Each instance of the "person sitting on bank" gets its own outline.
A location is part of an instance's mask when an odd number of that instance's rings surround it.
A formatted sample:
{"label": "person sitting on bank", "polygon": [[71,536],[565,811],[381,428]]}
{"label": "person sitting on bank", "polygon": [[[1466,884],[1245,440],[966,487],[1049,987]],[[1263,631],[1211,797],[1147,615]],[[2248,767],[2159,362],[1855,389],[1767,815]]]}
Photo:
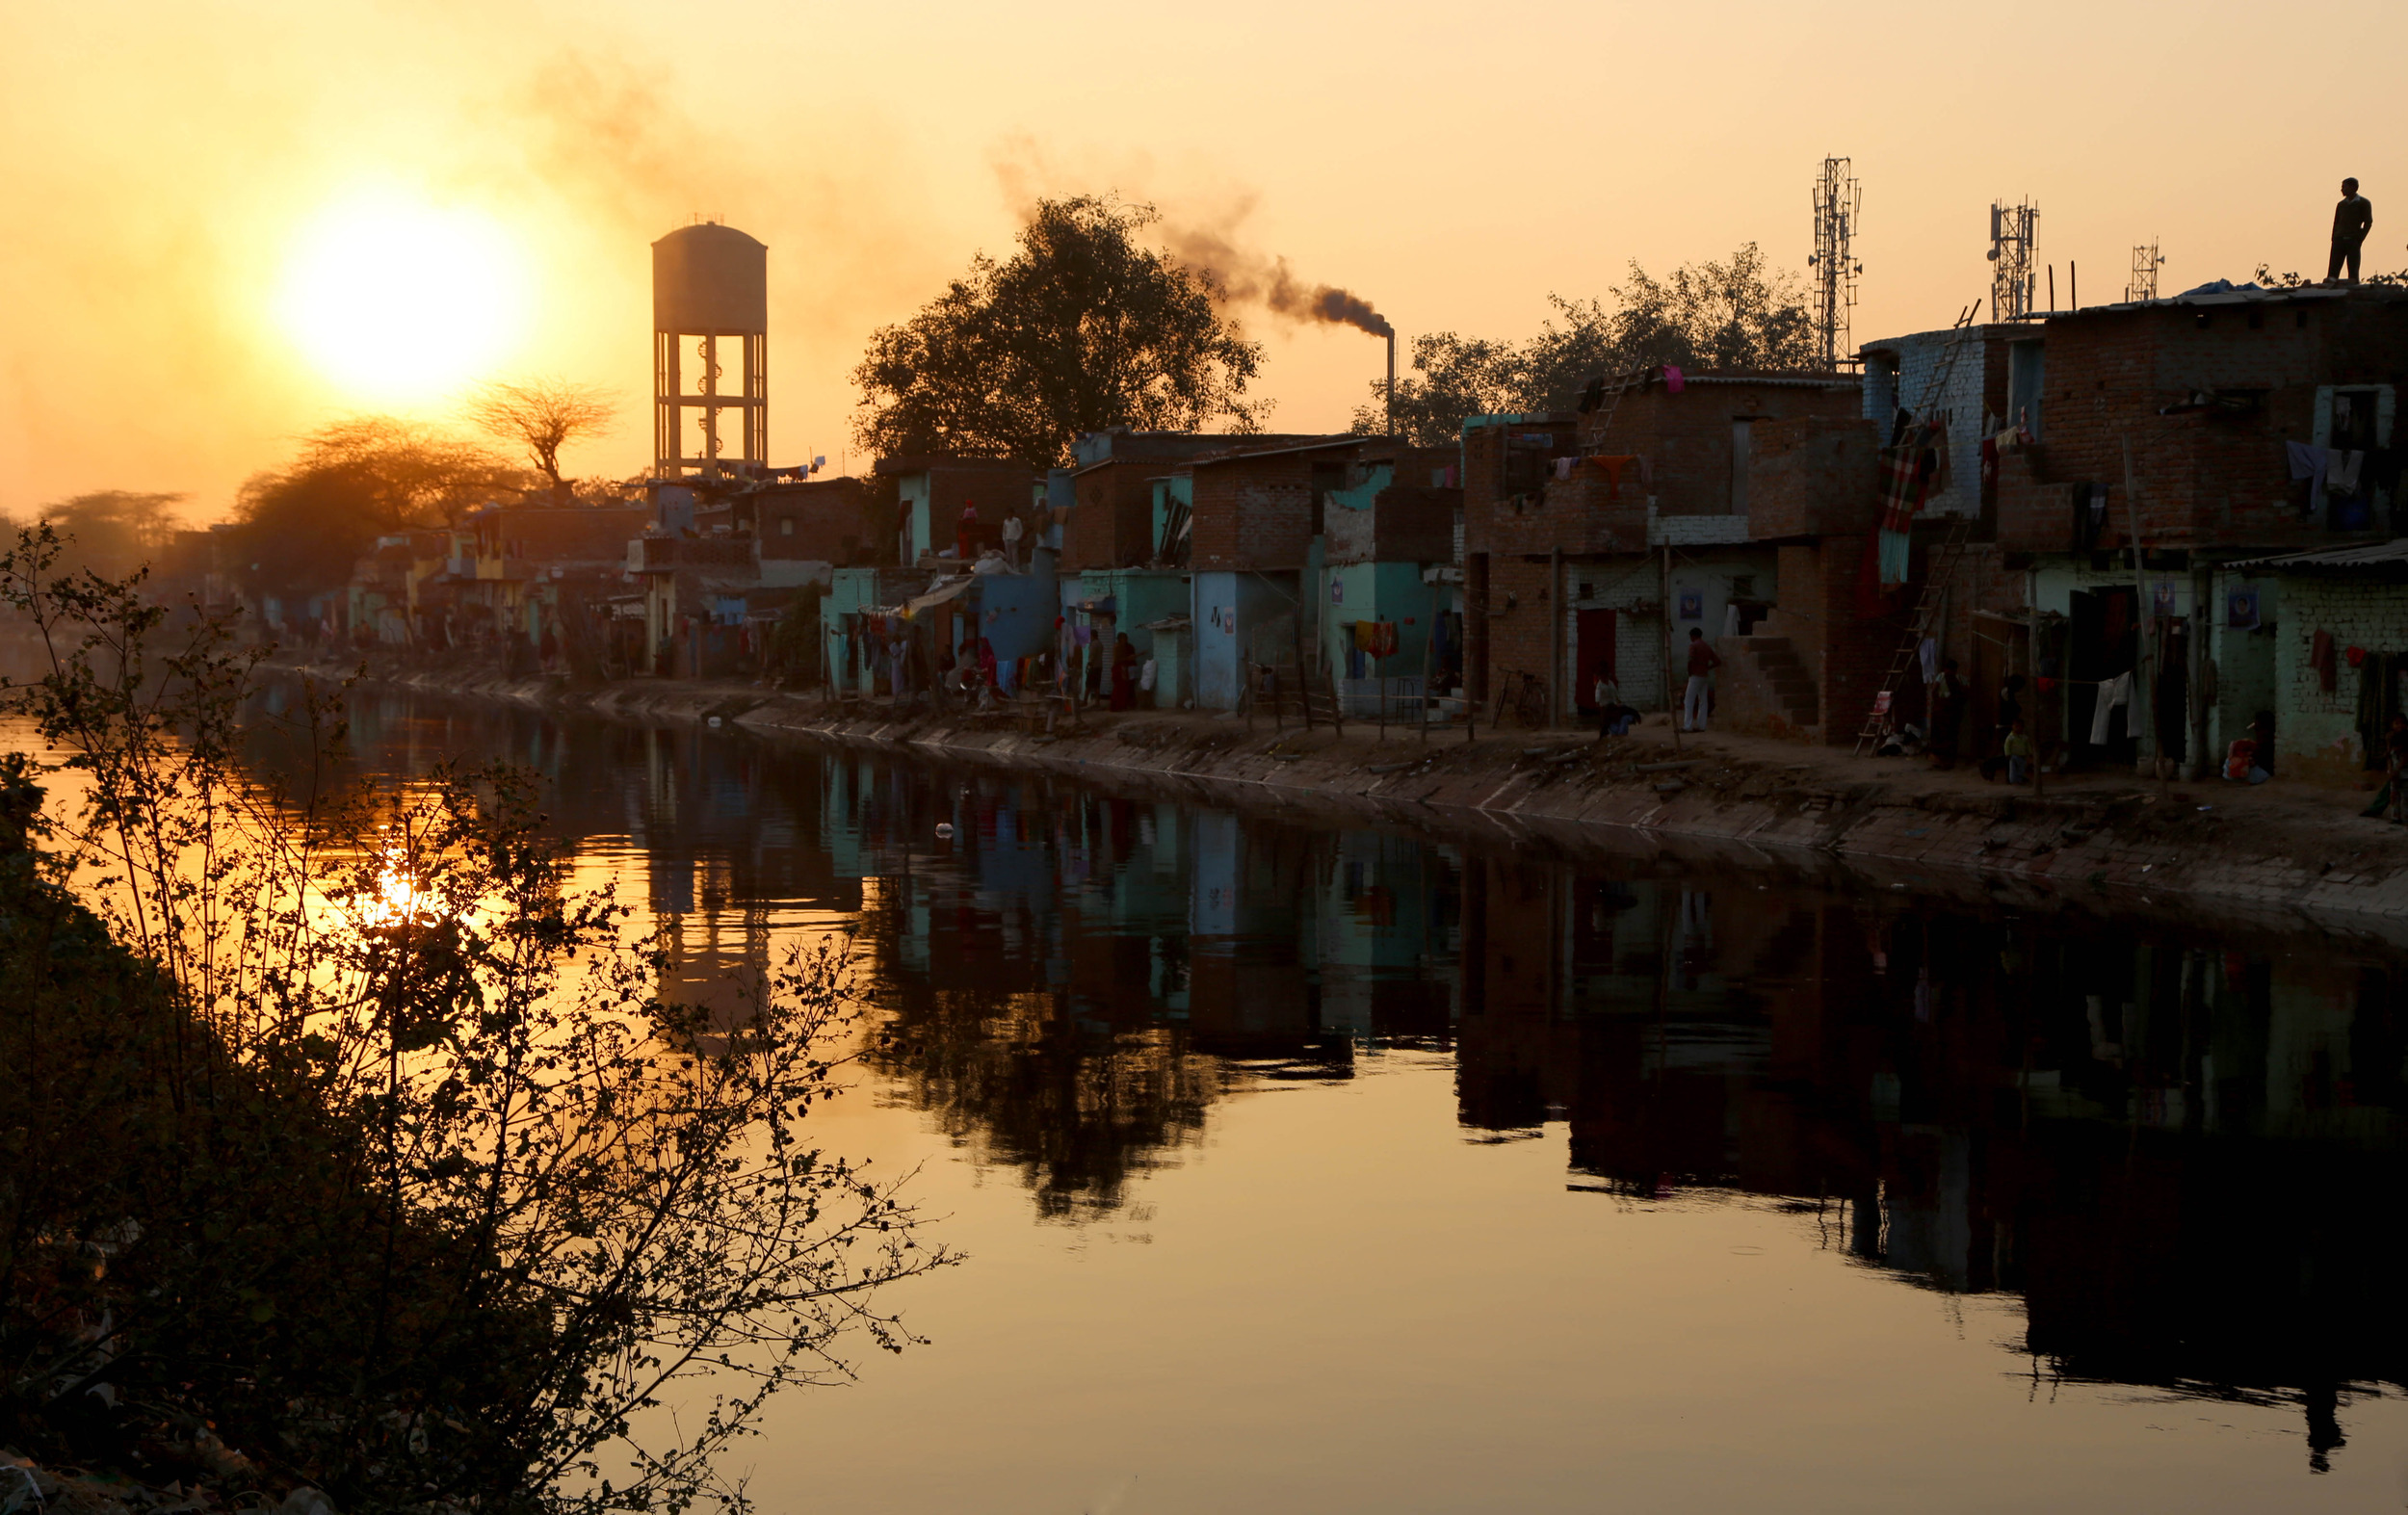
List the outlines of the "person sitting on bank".
{"label": "person sitting on bank", "polygon": [[1684,732],[1699,733],[1706,731],[1710,705],[1711,673],[1723,663],[1714,649],[1704,640],[1702,629],[1691,627],[1688,654],[1688,676],[1682,716]]}
{"label": "person sitting on bank", "polygon": [[1638,718],[1638,712],[1622,701],[1616,681],[1602,673],[1594,682],[1592,702],[1599,713],[1600,726],[1599,739],[1627,735]]}

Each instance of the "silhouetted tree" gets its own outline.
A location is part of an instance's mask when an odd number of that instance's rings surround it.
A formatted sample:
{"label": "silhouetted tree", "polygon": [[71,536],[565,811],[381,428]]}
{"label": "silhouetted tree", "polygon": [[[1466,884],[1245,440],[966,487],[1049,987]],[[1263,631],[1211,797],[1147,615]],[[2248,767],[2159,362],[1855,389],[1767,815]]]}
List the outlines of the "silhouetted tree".
{"label": "silhouetted tree", "polygon": [[606,390],[555,379],[537,379],[525,383],[490,382],[476,390],[462,405],[468,419],[490,435],[522,448],[549,483],[549,493],[558,504],[570,504],[576,494],[560,470],[559,454],[570,442],[606,433],[615,423],[616,405]]}
{"label": "silhouetted tree", "polygon": [[175,508],[190,496],[180,493],[106,490],[80,494],[39,507],[25,525],[47,522],[63,540],[63,562],[67,566],[88,568],[106,577],[123,577],[156,559],[176,528]]}
{"label": "silhouetted tree", "polygon": [[477,503],[521,488],[527,476],[484,449],[419,424],[387,417],[360,417],[334,424],[307,436],[299,457],[284,471],[258,474],[245,483],[236,507],[247,580],[254,590],[287,595],[316,592],[345,582],[354,562],[380,535],[455,525]]}
{"label": "silhouetted tree", "polygon": [[1008,262],[976,256],[970,270],[906,323],[878,329],[854,376],[865,407],[855,431],[863,447],[885,454],[934,452],[1013,457],[1040,466],[1066,462],[1077,434],[1119,425],[1139,429],[1196,429],[1217,421],[1240,431],[1255,430],[1263,406],[1241,398],[1258,369],[1261,351],[1219,314],[1217,279],[1139,244],[1136,235],[1160,218],[1153,207],[1092,196],[1040,201]]}
{"label": "silhouetted tree", "polygon": [[[1793,276],[1767,268],[1757,246],[1749,242],[1725,260],[1686,265],[1660,281],[1633,260],[1628,282],[1611,289],[1612,302],[1550,296],[1555,313],[1526,344],[1464,338],[1448,331],[1414,338],[1409,372],[1399,377],[1396,413],[1400,430],[1421,446],[1453,442],[1468,415],[1569,410],[1591,379],[1644,365],[1791,371],[1811,369],[1816,362],[1812,319]],[[1374,380],[1372,403],[1355,411],[1353,429],[1366,434],[1386,430],[1385,381]]]}

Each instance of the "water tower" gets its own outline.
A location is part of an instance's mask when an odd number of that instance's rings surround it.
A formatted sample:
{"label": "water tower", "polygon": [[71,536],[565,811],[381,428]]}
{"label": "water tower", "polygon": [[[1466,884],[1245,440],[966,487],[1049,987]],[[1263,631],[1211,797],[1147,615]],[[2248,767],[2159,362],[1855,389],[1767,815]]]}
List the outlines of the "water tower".
{"label": "water tower", "polygon": [[[715,222],[702,222],[674,230],[652,245],[655,348],[656,475],[663,477],[731,472],[735,465],[766,463],[766,246],[742,232]],[[726,382],[730,364],[742,378],[732,392]],[[688,416],[697,411],[698,431],[691,429]]]}

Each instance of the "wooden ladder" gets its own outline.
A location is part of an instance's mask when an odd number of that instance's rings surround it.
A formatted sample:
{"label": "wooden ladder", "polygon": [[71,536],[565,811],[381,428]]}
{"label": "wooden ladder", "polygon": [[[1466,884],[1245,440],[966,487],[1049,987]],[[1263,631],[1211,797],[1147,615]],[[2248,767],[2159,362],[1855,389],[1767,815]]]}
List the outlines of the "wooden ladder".
{"label": "wooden ladder", "polygon": [[[1865,716],[1853,753],[1858,757],[1880,739],[1896,692],[1908,669],[1913,666],[1944,602],[1945,588],[1963,554],[1979,512],[1954,516],[1939,549],[1926,557],[1925,573],[1904,636]],[[1960,356],[1973,341],[1971,327],[1981,307],[1978,300],[1958,318],[1943,359],[1925,382],[1920,401],[1911,413],[1917,425],[1928,419],[1934,405],[1943,400]]]}
{"label": "wooden ladder", "polygon": [[1600,410],[1591,418],[1584,418],[1577,430],[1578,444],[1585,452],[1600,448],[1622,398],[1644,387],[1661,374],[1661,366],[1651,365],[1631,370],[1610,379]]}
{"label": "wooden ladder", "polygon": [[1935,624],[1949,584],[1967,545],[1977,516],[1966,513],[1952,518],[1949,533],[1938,549],[1926,559],[1926,572],[1909,621],[1907,633],[1895,653],[1861,728],[1853,753],[1861,757],[1869,745],[1879,742],[1893,698],[1908,669],[1916,664],[1922,644]]}

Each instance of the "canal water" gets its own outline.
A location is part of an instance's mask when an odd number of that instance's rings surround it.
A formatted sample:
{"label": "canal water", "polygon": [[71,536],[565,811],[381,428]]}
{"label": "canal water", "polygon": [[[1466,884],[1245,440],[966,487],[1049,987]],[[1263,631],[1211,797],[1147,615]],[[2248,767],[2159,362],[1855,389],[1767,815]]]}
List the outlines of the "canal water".
{"label": "canal water", "polygon": [[1743,873],[1600,861],[1130,798],[1049,780],[774,745],[734,730],[647,729],[377,693],[353,711],[364,762],[405,771],[453,754],[510,756],[550,780],[550,812],[589,870],[673,933],[669,992],[695,999],[798,938],[851,932],[868,1016],[867,1058],[820,1139],[910,1180],[936,1234],[970,1261],[895,1296],[929,1345],[860,1362],[855,1384],[785,1397],[740,1453],[765,1511],[1105,1512],[1585,1510],[2372,1510],[2408,1505],[2401,1232],[2408,965],[2315,936],[2217,935],[1779,887]]}

